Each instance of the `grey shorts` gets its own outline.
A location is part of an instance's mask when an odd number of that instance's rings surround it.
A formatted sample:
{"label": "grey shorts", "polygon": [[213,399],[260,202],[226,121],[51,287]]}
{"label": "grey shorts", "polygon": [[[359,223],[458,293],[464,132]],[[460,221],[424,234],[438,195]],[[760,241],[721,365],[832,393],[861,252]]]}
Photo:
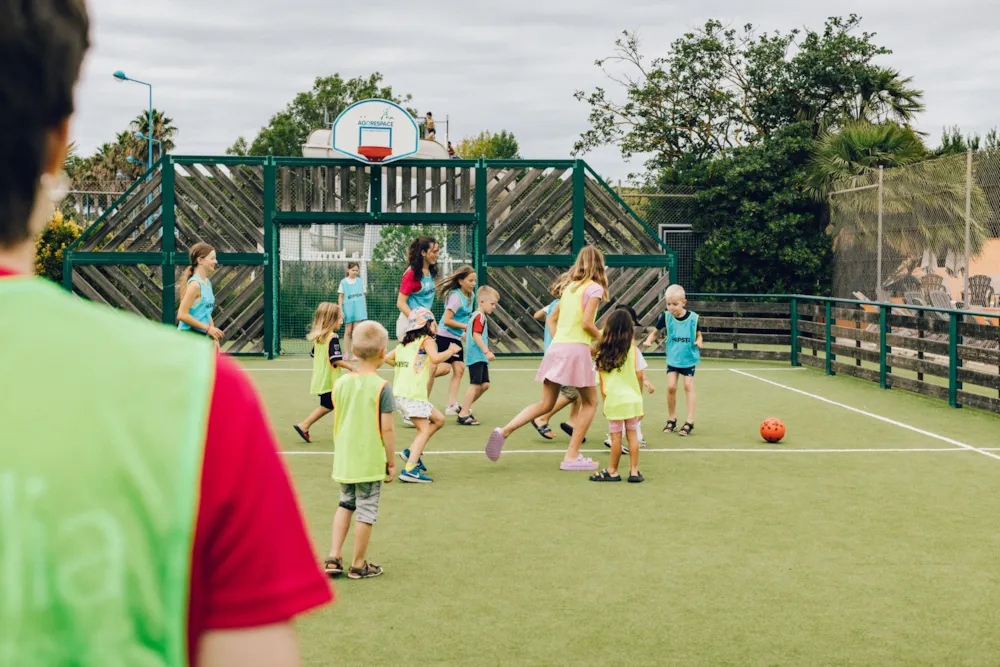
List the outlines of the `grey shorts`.
{"label": "grey shorts", "polygon": [[370,525],[376,522],[378,515],[382,481],[376,481],[352,484],[341,484],[340,497],[340,506],[356,513],[356,520]]}
{"label": "grey shorts", "polygon": [[579,392],[577,388],[573,387],[565,386],[560,387],[560,392],[562,396],[571,401],[576,401],[579,397]]}

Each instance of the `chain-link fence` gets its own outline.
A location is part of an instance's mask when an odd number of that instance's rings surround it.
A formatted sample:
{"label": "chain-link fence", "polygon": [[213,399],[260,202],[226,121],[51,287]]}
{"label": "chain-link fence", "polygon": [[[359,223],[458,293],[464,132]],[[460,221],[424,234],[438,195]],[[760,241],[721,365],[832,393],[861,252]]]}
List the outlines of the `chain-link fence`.
{"label": "chain-link fence", "polygon": [[[396,305],[402,275],[407,268],[406,255],[412,239],[425,234],[439,240],[441,249],[438,261],[438,279],[442,278],[465,264],[474,265],[475,242],[473,225],[465,224],[427,225],[315,224],[300,226],[281,225],[279,241],[280,288],[278,314],[281,353],[307,353],[312,345],[305,340],[316,306],[323,301],[338,302],[338,290],[351,262],[359,263],[361,281],[364,286],[368,319],[380,322],[394,339],[399,312]],[[434,310],[439,322],[443,314],[443,301],[436,298]]]}
{"label": "chain-link fence", "polygon": [[834,236],[835,255],[833,297],[886,300],[895,297],[919,306],[918,299],[930,306],[932,297],[942,304],[940,291],[951,301],[981,307],[995,306],[1000,282],[1000,153],[993,151],[968,152],[888,170],[883,170],[837,183],[830,195],[831,229]]}
{"label": "chain-link fence", "polygon": [[64,214],[72,219],[83,227],[87,227],[95,221],[117,201],[131,183],[123,179],[109,182],[74,182],[61,207]]}
{"label": "chain-link fence", "polygon": [[665,191],[661,188],[631,187],[619,183],[616,189],[619,195],[647,225],[655,231],[666,244],[677,253],[677,270],[673,280],[689,290],[693,288],[693,281],[696,251],[704,241],[704,233],[693,230],[691,222],[694,204],[695,189],[682,186],[674,186]]}

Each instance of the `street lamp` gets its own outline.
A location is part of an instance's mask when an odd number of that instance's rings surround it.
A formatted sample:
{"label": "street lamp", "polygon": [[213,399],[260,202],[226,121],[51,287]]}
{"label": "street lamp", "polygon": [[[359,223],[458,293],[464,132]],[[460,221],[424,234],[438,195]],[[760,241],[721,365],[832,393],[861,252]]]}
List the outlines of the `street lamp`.
{"label": "street lamp", "polygon": [[[158,140],[154,138],[150,137],[148,140],[156,144],[160,144],[160,152],[162,158],[163,152],[162,141]],[[139,140],[147,141],[147,137],[142,133],[137,131],[134,134],[135,137],[141,139]]]}
{"label": "street lamp", "polygon": [[[113,73],[114,78],[121,82],[130,81],[149,87],[149,99],[148,130],[150,135],[152,135],[153,129],[153,115],[152,92],[152,85],[146,82],[128,77],[123,71],[119,70]],[[148,142],[148,164],[147,168],[152,168],[153,162],[153,149],[152,142]]]}

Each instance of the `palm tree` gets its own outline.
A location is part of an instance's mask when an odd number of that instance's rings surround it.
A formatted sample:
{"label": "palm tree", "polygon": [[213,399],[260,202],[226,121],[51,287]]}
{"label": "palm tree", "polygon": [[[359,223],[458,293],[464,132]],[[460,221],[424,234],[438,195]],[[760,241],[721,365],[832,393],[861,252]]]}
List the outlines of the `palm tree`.
{"label": "palm tree", "polygon": [[876,123],[891,121],[907,126],[918,113],[924,110],[925,106],[922,101],[923,91],[911,87],[913,77],[901,77],[899,70],[877,67],[865,71],[858,83],[858,93],[853,103],[853,108],[848,111],[851,119],[855,121],[865,121]]}
{"label": "palm tree", "polygon": [[826,200],[831,183],[838,182],[838,190],[858,186],[845,183],[878,171],[879,167],[892,168],[920,161],[926,157],[927,149],[918,134],[911,128],[891,122],[876,124],[865,121],[852,121],[838,131],[824,131],[818,139],[810,160],[805,187],[807,192],[819,200]]}
{"label": "palm tree", "polygon": [[[179,130],[173,125],[173,119],[165,116],[163,112],[154,108],[152,112],[153,118],[153,129],[152,138],[162,143],[153,143],[153,161],[159,159],[163,152],[170,153],[175,147],[174,140]],[[144,137],[149,137],[149,111],[144,111],[135,118],[131,124],[132,132],[140,132]],[[148,156],[148,146],[146,140],[135,138],[140,152],[142,156]]]}

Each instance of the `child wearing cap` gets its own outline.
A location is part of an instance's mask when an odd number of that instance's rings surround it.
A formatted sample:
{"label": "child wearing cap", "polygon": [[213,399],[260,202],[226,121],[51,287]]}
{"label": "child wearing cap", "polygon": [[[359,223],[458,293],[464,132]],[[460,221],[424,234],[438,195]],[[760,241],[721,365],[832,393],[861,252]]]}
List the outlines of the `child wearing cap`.
{"label": "child wearing cap", "polygon": [[422,461],[421,455],[431,436],[444,426],[445,416],[429,402],[428,381],[433,368],[462,350],[458,345],[452,344],[446,349],[439,352],[435,339],[437,328],[435,317],[427,308],[419,307],[411,310],[405,326],[405,331],[401,343],[385,358],[385,363],[394,367],[393,392],[395,396],[397,409],[414,424],[417,434],[410,448],[403,450],[400,454],[406,461],[404,469],[399,476],[400,481],[412,483],[429,483],[433,481]]}

